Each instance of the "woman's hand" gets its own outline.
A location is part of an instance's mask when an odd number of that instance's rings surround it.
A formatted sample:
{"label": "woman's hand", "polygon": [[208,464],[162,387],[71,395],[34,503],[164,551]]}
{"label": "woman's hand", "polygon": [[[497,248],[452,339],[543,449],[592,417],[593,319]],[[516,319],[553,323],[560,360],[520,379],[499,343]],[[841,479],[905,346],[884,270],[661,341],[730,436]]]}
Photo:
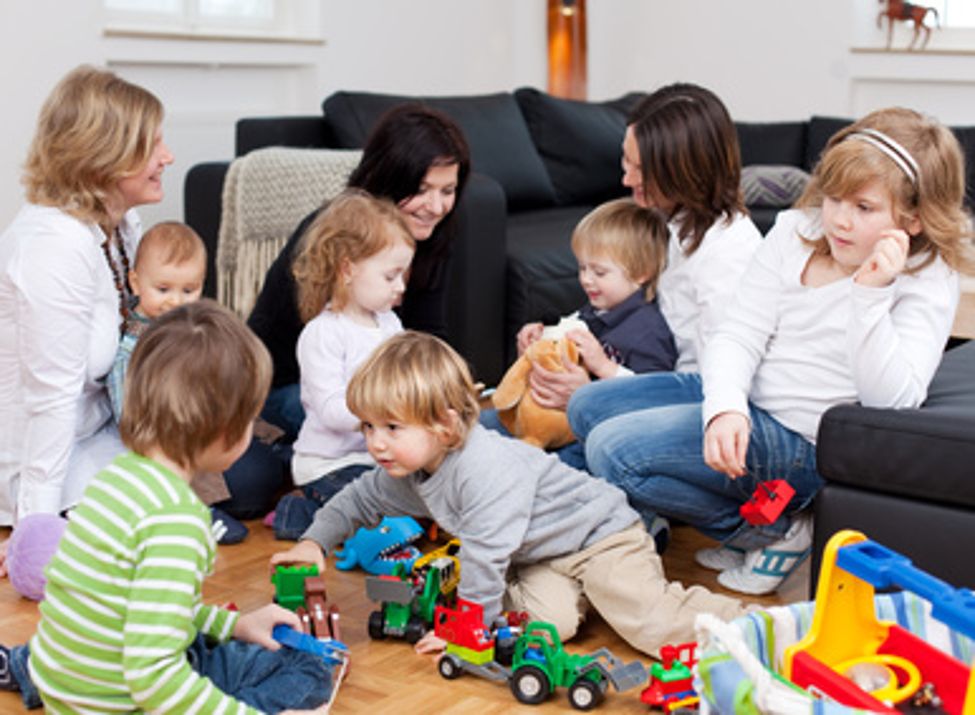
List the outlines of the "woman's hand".
{"label": "woman's hand", "polygon": [[590,382],[589,374],[585,368],[569,361],[563,355],[562,359],[564,371],[550,371],[534,363],[529,376],[529,385],[532,397],[539,406],[564,411],[573,392],[581,386]]}
{"label": "woman's hand", "polygon": [[270,561],[270,569],[272,576],[276,566],[306,563],[316,565],[319,574],[325,574],[325,559],[321,548],[316,542],[309,540],[302,540],[290,549],[272,554]]}
{"label": "woman's hand", "polygon": [[446,641],[434,635],[434,631],[428,631],[414,646],[415,652],[422,655],[431,654],[439,654],[445,651]]}
{"label": "woman's hand", "polygon": [[301,621],[295,613],[276,604],[269,604],[261,608],[240,616],[234,628],[233,637],[238,640],[260,645],[272,651],[279,650],[280,644],[272,638],[273,628],[279,624],[287,625],[301,632]]}
{"label": "woman's hand", "polygon": [[904,270],[909,250],[909,235],[901,229],[890,229],[883,232],[882,236],[874,246],[871,254],[859,267],[854,274],[854,282],[868,287],[883,287],[891,284],[898,274]]}
{"label": "woman's hand", "polygon": [[540,339],[543,331],[543,324],[540,322],[526,323],[519,331],[517,335],[517,348],[518,356],[521,356],[530,345]]}
{"label": "woman's hand", "polygon": [[583,363],[589,372],[601,379],[615,376],[619,366],[609,358],[599,340],[588,330],[575,329],[567,332],[566,337],[576,345]]}
{"label": "woman's hand", "polygon": [[742,413],[730,411],[714,416],[705,430],[703,450],[705,463],[712,469],[726,474],[733,479],[743,476],[745,472],[745,464],[750,432],[750,422],[748,417]]}

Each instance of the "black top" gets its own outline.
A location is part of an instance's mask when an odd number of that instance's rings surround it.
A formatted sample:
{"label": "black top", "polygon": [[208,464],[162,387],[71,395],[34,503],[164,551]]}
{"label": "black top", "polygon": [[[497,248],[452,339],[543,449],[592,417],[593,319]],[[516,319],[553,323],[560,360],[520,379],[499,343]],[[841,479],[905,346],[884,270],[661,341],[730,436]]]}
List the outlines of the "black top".
{"label": "black top", "polygon": [[657,300],[645,301],[643,289],[639,289],[618,305],[607,311],[599,313],[588,303],[579,310],[579,315],[602,345],[608,357],[638,374],[653,371],[672,371],[676,363],[677,352],[672,333],[660,311]]}
{"label": "black top", "polygon": [[[264,343],[271,355],[274,369],[272,387],[276,388],[299,382],[299,370],[296,354],[296,344],[304,324],[300,319],[297,303],[297,290],[292,271],[292,265],[302,236],[323,208],[319,208],[303,219],[268,270],[260,293],[246,323]],[[442,250],[446,237],[437,233],[429,239],[417,242],[417,249],[411,267],[411,272],[402,305],[395,309],[405,328],[434,334],[442,338],[446,338],[446,265],[450,252]],[[425,285],[418,285],[422,279]]]}

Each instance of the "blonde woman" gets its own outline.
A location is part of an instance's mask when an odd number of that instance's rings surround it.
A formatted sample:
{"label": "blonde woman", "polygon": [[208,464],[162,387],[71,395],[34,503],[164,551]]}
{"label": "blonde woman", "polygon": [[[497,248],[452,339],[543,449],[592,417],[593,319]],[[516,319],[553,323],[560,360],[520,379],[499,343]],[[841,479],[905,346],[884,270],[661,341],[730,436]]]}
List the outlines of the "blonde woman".
{"label": "blonde woman", "polygon": [[[163,199],[162,174],[174,158],[162,139],[163,106],[153,94],[104,70],[82,65],[63,77],[43,105],[24,170],[27,203],[0,237],[0,524],[9,525],[32,513],[57,513],[77,502],[86,483],[121,448],[103,379],[112,366],[130,299],[126,278],[142,229],[133,208]],[[5,574],[4,547],[0,546],[0,575]]]}

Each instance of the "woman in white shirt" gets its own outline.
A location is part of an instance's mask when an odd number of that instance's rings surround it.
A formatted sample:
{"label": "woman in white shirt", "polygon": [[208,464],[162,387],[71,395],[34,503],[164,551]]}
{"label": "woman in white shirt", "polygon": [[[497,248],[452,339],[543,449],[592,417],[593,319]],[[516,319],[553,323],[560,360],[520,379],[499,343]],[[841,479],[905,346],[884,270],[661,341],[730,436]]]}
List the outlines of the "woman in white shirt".
{"label": "woman in white shirt", "polygon": [[[106,71],[82,65],[63,77],[43,105],[24,169],[27,203],[0,237],[0,524],[9,525],[32,513],[58,513],[76,503],[89,478],[122,448],[114,427],[103,378],[110,369],[117,349],[122,319],[129,309],[128,268],[142,230],[133,207],[162,200],[161,173],[174,159],[161,138],[162,104],[153,94]],[[0,575],[5,571],[0,553]]]}
{"label": "woman in white shirt", "polygon": [[[823,483],[817,472],[815,441],[821,416],[832,405],[856,401],[868,407],[911,408],[921,404],[942,356],[959,296],[957,270],[972,271],[970,222],[963,208],[964,176],[962,148],[949,129],[909,109],[894,108],[871,113],[832,137],[796,210],[783,212],[741,277],[724,319],[704,346],[700,380],[665,379],[626,386],[644,408],[601,422],[585,435],[589,468],[625,489],[636,509],[675,518],[722,542],[722,546],[698,551],[697,562],[720,573],[717,581],[727,588],[755,595],[773,591],[810,551],[812,522],[803,512]],[[785,479],[796,492],[783,513],[770,525],[753,525],[742,517],[740,508],[763,481]]]}

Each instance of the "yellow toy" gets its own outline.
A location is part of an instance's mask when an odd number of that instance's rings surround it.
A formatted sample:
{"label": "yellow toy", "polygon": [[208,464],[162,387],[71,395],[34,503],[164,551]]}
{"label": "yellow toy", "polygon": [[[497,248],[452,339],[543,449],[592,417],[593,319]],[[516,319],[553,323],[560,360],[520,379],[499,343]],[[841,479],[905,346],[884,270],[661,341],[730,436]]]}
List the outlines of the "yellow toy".
{"label": "yellow toy", "polygon": [[579,327],[587,329],[584,322],[576,320],[569,324],[564,320],[557,326],[545,328],[542,337],[530,345],[509,369],[491,398],[502,424],[513,436],[543,449],[555,449],[566,445],[575,440],[564,411],[540,407],[532,397],[527,381],[532,368],[536,364],[550,371],[560,371],[565,369],[563,361],[580,364],[580,356],[575,344],[564,336],[565,330]]}
{"label": "yellow toy", "polygon": [[944,711],[953,715],[975,715],[975,688],[971,668],[919,638],[895,623],[877,620],[874,600],[875,588],[901,587],[931,602],[933,618],[970,637],[975,637],[975,594],[966,589],[956,589],[914,567],[907,558],[869,540],[861,533],[845,529],[830,538],[824,553],[812,625],[804,638],[784,652],[784,675],[791,682],[849,706],[877,712],[897,713],[893,706],[929,690],[936,692]]}

